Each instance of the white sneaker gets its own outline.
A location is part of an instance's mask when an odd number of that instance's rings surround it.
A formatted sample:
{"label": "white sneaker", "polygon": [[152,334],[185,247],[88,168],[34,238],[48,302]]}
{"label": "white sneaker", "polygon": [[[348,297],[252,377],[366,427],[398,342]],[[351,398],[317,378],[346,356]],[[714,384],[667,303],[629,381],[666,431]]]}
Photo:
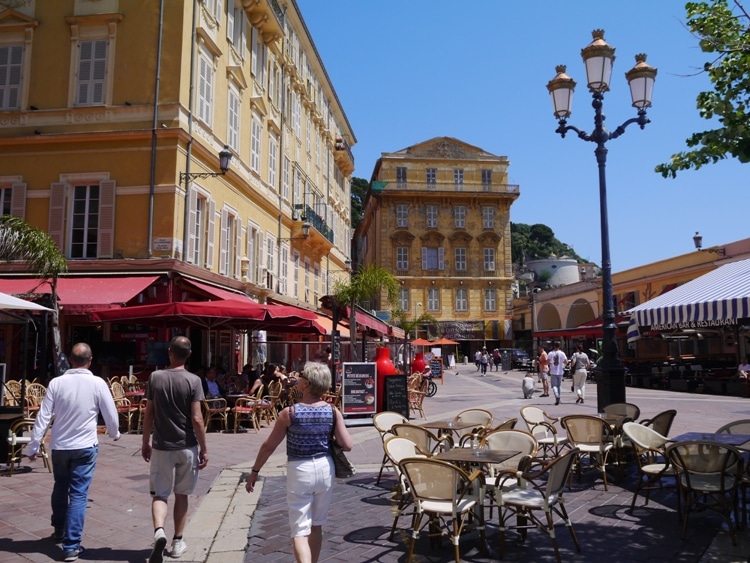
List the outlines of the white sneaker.
{"label": "white sneaker", "polygon": [[184,554],[187,548],[185,541],[181,539],[173,539],[169,554],[173,558],[178,558]]}
{"label": "white sneaker", "polygon": [[163,559],[163,551],[166,546],[167,542],[167,538],[165,533],[163,529],[159,528],[154,535],[155,540],[153,549],[151,554],[149,558],[149,563],[162,563]]}

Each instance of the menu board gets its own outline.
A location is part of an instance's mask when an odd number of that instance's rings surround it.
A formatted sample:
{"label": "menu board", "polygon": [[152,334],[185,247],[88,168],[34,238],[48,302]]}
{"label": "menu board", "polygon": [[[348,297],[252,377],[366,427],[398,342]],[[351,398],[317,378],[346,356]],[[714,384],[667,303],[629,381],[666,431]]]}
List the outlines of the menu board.
{"label": "menu board", "polygon": [[443,375],[443,365],[441,357],[434,357],[430,360],[429,365],[432,378],[442,379]]}
{"label": "menu board", "polygon": [[342,393],[342,414],[376,414],[376,408],[376,367],[375,363],[344,362],[343,366]]}
{"label": "menu board", "polygon": [[407,375],[392,375],[384,378],[385,389],[384,404],[384,410],[399,413],[407,419],[409,418],[408,390],[407,389]]}

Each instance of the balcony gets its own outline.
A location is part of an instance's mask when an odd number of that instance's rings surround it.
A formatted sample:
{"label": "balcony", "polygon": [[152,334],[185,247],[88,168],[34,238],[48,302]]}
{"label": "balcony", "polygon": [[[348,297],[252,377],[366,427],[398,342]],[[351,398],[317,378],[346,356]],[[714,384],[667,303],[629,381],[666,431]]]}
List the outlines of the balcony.
{"label": "balcony", "polygon": [[309,206],[305,204],[297,204],[293,207],[298,213],[298,215],[302,221],[308,223],[326,239],[333,245],[334,243],[334,232],[318,214]]}
{"label": "balcony", "polygon": [[472,183],[465,182],[458,184],[452,182],[438,183],[418,182],[406,181],[408,182],[389,181],[387,182],[377,182],[379,185],[377,190],[375,186],[375,182],[373,182],[373,191],[379,191],[386,190],[390,191],[419,192],[458,192],[472,194],[486,193],[499,194],[506,194],[518,196],[520,192],[520,186],[516,184]]}
{"label": "balcony", "polygon": [[246,12],[249,20],[253,26],[259,29],[262,35],[264,43],[267,45],[284,36],[284,13],[277,0],[251,0],[244,2]]}
{"label": "balcony", "polygon": [[354,158],[349,144],[343,139],[339,137],[336,139],[334,149],[334,158],[338,166],[345,175],[350,174],[354,169]]}

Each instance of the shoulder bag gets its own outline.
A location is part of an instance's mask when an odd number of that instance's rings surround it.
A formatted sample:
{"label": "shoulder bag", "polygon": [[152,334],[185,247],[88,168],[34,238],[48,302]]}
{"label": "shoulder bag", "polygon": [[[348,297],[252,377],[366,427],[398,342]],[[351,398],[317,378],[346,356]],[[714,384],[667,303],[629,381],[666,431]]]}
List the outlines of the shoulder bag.
{"label": "shoulder bag", "polygon": [[350,461],[341,447],[334,439],[334,433],[337,417],[337,409],[331,405],[334,420],[329,438],[329,451],[334,463],[335,471],[335,476],[338,478],[345,478],[352,477],[356,472],[356,468]]}

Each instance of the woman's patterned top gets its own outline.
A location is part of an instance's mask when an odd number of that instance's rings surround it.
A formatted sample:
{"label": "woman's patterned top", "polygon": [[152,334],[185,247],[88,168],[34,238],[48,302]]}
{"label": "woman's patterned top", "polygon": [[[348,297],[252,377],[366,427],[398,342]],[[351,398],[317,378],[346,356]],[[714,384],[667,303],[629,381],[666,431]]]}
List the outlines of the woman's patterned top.
{"label": "woman's patterned top", "polygon": [[329,454],[329,448],[328,444],[334,421],[334,415],[331,405],[310,406],[299,403],[293,406],[291,410],[291,424],[287,431],[286,441],[287,445],[287,455],[291,458],[310,458]]}

